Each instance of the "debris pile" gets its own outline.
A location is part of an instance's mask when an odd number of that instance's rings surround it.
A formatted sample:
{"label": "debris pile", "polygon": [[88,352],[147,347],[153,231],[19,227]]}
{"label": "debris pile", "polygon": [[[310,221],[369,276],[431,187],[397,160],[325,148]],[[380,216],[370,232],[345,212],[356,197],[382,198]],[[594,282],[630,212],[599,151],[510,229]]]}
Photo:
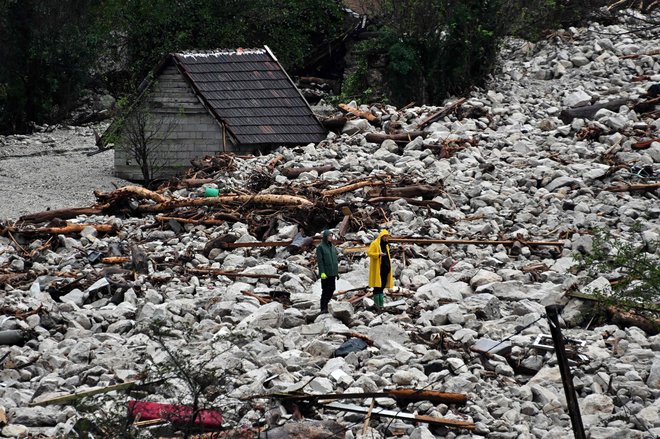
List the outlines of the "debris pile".
{"label": "debris pile", "polygon": [[[608,272],[594,278],[574,267],[574,255],[591,252],[594,228],[609,229],[619,241],[632,242],[640,235],[639,249],[658,264],[660,230],[658,105],[649,91],[660,79],[660,61],[652,38],[625,33],[626,25],[592,25],[539,44],[511,40],[504,50],[502,72],[489,87],[440,107],[344,107],[343,122],[320,144],[276,151],[260,157],[217,156],[198,161],[184,178],[151,191],[134,185],[96,194],[96,205],[39,212],[0,226],[0,287],[4,288],[0,311],[0,421],[3,437],[83,435],[84,430],[108,438],[118,430],[165,438],[177,429],[200,432],[224,425],[216,437],[471,438],[570,438],[571,422],[544,307],[562,304],[568,357],[585,427],[591,438],[648,438],[660,436],[660,343],[656,320],[621,310],[617,326],[594,319],[594,292],[606,293],[616,279]],[[326,226],[337,230],[341,277],[328,314],[319,315],[320,288],[313,251],[292,245],[300,229],[313,240]],[[368,262],[363,250],[384,225],[391,232],[396,287],[387,292],[384,310],[376,310],[367,287]],[[101,422],[117,403],[125,423]],[[621,106],[592,107],[621,98]],[[646,305],[657,316],[657,296]],[[91,410],[81,402],[95,401]]]}

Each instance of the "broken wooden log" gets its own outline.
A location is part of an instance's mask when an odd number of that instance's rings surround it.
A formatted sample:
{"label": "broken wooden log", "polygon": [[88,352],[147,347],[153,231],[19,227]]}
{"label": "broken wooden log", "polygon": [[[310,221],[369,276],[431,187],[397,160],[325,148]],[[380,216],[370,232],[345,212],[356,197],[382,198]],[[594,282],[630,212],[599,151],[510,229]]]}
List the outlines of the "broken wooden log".
{"label": "broken wooden log", "polygon": [[64,226],[60,227],[46,227],[35,229],[22,229],[10,230],[13,232],[32,235],[37,235],[60,234],[64,235],[68,234],[79,233],[88,227],[94,228],[97,232],[104,233],[116,232],[116,228],[111,224],[80,224],[68,223]]}
{"label": "broken wooden log", "polygon": [[639,150],[646,149],[650,147],[652,143],[656,142],[660,142],[660,138],[654,138],[649,140],[641,141],[637,142],[631,145],[632,149]]}
{"label": "broken wooden log", "polygon": [[118,264],[125,263],[131,261],[131,258],[127,256],[110,256],[112,257],[107,257],[101,258],[101,262],[105,264]]}
{"label": "broken wooden log", "polygon": [[158,193],[139,186],[125,186],[110,192],[105,192],[95,191],[94,193],[98,200],[112,204],[114,202],[119,199],[128,197],[142,199],[148,199],[158,203],[165,203],[171,199]]}
{"label": "broken wooden log", "polygon": [[257,194],[255,195],[228,195],[216,197],[187,199],[173,199],[163,203],[153,204],[142,204],[137,207],[138,212],[150,213],[166,211],[184,207],[201,206],[209,206],[220,205],[230,203],[257,204],[308,208],[314,205],[310,200],[297,196],[273,194]]}
{"label": "broken wooden log", "polygon": [[406,201],[407,203],[412,205],[431,208],[435,210],[441,210],[446,208],[439,202],[431,200],[419,200],[411,198],[404,197],[386,196],[376,197],[368,199],[367,204],[387,203],[396,201],[402,199]]}
{"label": "broken wooden log", "polygon": [[278,279],[281,275],[273,274],[266,274],[244,273],[229,271],[207,267],[199,267],[195,268],[190,268],[186,269],[186,272],[193,274],[214,275],[230,277],[237,277],[269,279]]}
{"label": "broken wooden log", "polygon": [[26,223],[40,223],[50,221],[55,219],[59,219],[63,220],[75,218],[81,215],[98,215],[103,214],[104,210],[108,208],[109,204],[104,204],[90,207],[69,208],[53,210],[49,210],[32,214],[24,215],[19,218],[19,222]]}
{"label": "broken wooden log", "polygon": [[430,134],[422,131],[411,131],[409,132],[399,133],[395,134],[375,133],[367,133],[365,138],[368,142],[380,144],[387,140],[402,141],[409,142],[413,140],[418,137],[426,138]]}
{"label": "broken wooden log", "polygon": [[632,54],[621,56],[621,59],[637,59],[643,56],[651,56],[660,55],[660,50],[656,50],[644,53]]}
{"label": "broken wooden log", "polygon": [[86,397],[122,390],[128,390],[138,385],[138,381],[132,381],[128,382],[122,383],[104,387],[95,388],[81,392],[73,393],[56,397],[39,400],[30,403],[30,406],[63,405]]}
{"label": "broken wooden log", "polygon": [[660,96],[638,102],[633,105],[633,110],[639,113],[644,113],[649,112],[654,110],[656,105],[660,105]]}
{"label": "broken wooden log", "polygon": [[367,180],[332,189],[325,190],[320,193],[324,197],[331,197],[340,194],[353,191],[364,187],[377,186],[383,186],[387,183],[383,181],[371,181]]}
{"label": "broken wooden log", "polygon": [[205,184],[211,184],[217,182],[213,179],[209,178],[191,178],[187,179],[181,180],[181,184],[186,187],[197,187],[201,186]]}
{"label": "broken wooden log", "polygon": [[[417,415],[400,411],[381,409],[383,408],[374,408],[372,411],[372,416],[386,417],[415,422],[421,422],[436,425],[455,428],[472,430],[476,428],[474,422],[462,421],[453,419],[441,418],[424,415]],[[327,409],[365,414],[368,412],[368,408],[352,405],[335,403],[323,404],[322,408]]]}
{"label": "broken wooden log", "polygon": [[587,106],[570,108],[562,110],[559,117],[562,122],[566,124],[570,123],[574,118],[589,119],[593,119],[596,113],[601,109],[605,109],[617,112],[621,106],[629,104],[629,100],[625,98],[622,98],[603,103],[599,103]]}
{"label": "broken wooden log", "polygon": [[320,394],[299,394],[295,393],[287,394],[271,394],[254,396],[249,398],[250,399],[277,397],[279,399],[283,399],[305,401],[325,401],[351,399],[382,398],[386,397],[408,402],[427,401],[437,404],[444,404],[465,405],[468,400],[467,394],[442,392],[430,390],[407,388],[397,388],[393,389],[385,389],[380,392],[356,392],[342,393]]}
{"label": "broken wooden log", "polygon": [[362,111],[358,109],[350,107],[349,105],[341,103],[338,106],[340,109],[357,117],[365,119],[369,121],[370,123],[375,122],[379,119],[370,112],[366,111]]}
{"label": "broken wooden log", "polygon": [[442,193],[443,189],[439,186],[421,184],[419,185],[415,185],[399,187],[386,187],[370,191],[371,196],[385,197],[408,198],[421,197],[424,199],[430,199]]}
{"label": "broken wooden log", "polygon": [[644,191],[653,190],[660,188],[660,182],[654,182],[656,183],[638,184],[625,184],[614,186],[609,187],[604,190],[615,192],[640,191]]}
{"label": "broken wooden log", "polygon": [[308,167],[288,168],[280,169],[280,173],[290,179],[294,179],[299,177],[303,172],[309,172],[316,171],[320,175],[326,172],[335,170],[335,167],[332,165],[325,165],[323,166],[312,167]]}
{"label": "broken wooden log", "polygon": [[344,116],[335,116],[331,117],[323,118],[320,120],[322,125],[328,130],[333,131],[338,131],[342,129],[346,125],[348,118]]}
{"label": "broken wooden log", "polygon": [[434,113],[423,120],[417,125],[417,129],[422,129],[432,123],[446,116],[457,109],[459,107],[466,101],[466,98],[460,98],[460,99],[444,108],[435,113]]}

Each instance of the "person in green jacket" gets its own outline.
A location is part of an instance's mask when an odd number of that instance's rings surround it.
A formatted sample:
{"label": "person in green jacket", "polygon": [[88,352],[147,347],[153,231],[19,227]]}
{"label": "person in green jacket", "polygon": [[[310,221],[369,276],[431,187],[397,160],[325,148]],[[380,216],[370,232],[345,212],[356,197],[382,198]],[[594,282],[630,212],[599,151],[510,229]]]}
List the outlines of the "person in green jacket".
{"label": "person in green jacket", "polygon": [[321,282],[322,292],[320,304],[321,309],[321,313],[328,313],[328,305],[334,293],[338,276],[338,268],[337,251],[332,240],[332,233],[327,229],[323,231],[323,238],[316,250],[317,261]]}

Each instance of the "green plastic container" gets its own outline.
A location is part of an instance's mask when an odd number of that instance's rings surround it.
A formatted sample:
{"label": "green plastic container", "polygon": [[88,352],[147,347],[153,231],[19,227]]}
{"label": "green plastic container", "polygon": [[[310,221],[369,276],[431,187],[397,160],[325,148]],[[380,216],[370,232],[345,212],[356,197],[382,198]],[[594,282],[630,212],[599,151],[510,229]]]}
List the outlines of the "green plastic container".
{"label": "green plastic container", "polygon": [[208,187],[206,188],[205,189],[204,196],[207,197],[217,197],[219,193],[219,190],[215,188],[212,188]]}

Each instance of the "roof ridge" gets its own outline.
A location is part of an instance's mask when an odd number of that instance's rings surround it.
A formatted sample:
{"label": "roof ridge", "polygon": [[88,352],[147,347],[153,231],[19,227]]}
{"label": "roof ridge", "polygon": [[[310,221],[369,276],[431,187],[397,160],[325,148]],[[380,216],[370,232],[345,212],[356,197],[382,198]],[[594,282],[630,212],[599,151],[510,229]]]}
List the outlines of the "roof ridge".
{"label": "roof ridge", "polygon": [[207,56],[230,55],[241,55],[258,54],[262,54],[267,53],[266,49],[262,48],[239,48],[235,49],[219,49],[203,51],[191,51],[177,52],[173,54],[179,56],[186,58],[189,57],[201,56],[202,57]]}

